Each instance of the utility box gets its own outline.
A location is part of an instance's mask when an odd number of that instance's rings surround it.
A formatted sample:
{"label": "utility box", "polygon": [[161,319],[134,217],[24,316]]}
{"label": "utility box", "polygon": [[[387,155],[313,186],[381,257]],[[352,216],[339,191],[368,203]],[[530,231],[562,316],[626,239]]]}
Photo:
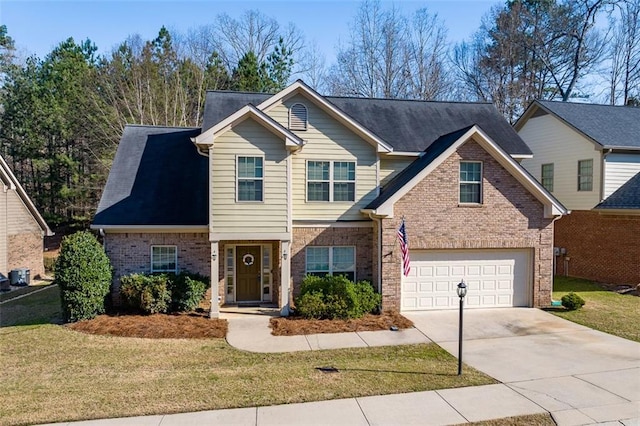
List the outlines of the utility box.
{"label": "utility box", "polygon": [[10,285],[17,286],[28,286],[30,283],[30,270],[26,268],[17,268],[19,269],[14,269],[10,271],[9,276]]}

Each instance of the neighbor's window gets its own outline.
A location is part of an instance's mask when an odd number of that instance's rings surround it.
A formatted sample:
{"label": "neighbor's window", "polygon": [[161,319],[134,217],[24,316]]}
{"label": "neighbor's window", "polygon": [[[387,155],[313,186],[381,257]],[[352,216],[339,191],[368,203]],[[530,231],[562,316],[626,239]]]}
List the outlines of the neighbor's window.
{"label": "neighbor's window", "polygon": [[482,190],[481,180],[482,181],[482,162],[468,162],[464,161],[460,163],[460,173],[459,196],[459,202],[469,204],[480,204],[482,200],[481,194]]}
{"label": "neighbor's window", "polygon": [[319,276],[332,275],[344,275],[350,280],[355,281],[355,247],[351,246],[337,246],[333,247],[306,247],[306,273],[309,275]]}
{"label": "neighbor's window", "polygon": [[237,201],[263,201],[263,157],[249,157],[239,156],[237,159]]}
{"label": "neighbor's window", "polygon": [[578,191],[592,191],[593,187],[593,159],[583,160],[578,161]]}
{"label": "neighbor's window", "polygon": [[170,272],[177,273],[177,247],[175,246],[156,245],[151,247],[151,272]]}
{"label": "neighbor's window", "polygon": [[554,163],[548,164],[542,164],[541,169],[541,182],[544,188],[553,193],[554,187],[553,188],[554,181]]}
{"label": "neighbor's window", "polygon": [[306,106],[300,103],[295,103],[289,110],[289,130],[298,130],[302,131],[307,130],[308,119],[308,115]]}
{"label": "neighbor's window", "polygon": [[355,183],[356,163],[352,161],[307,161],[307,201],[324,201],[337,202],[344,201],[351,202],[355,201]]}

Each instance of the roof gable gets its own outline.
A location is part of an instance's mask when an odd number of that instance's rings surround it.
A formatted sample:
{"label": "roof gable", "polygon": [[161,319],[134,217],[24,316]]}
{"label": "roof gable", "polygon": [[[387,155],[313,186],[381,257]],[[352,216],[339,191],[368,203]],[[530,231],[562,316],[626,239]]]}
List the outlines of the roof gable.
{"label": "roof gable", "polygon": [[2,156],[0,156],[0,178],[9,188],[15,190],[18,195],[32,216],[46,236],[51,236],[53,233],[48,226],[44,219],[38,211],[35,205],[29,197],[26,192],[17,179]]}
{"label": "roof gable", "polygon": [[552,115],[599,146],[606,149],[613,149],[640,150],[640,108],[634,107],[550,101],[534,101],[514,125],[515,129],[519,131],[528,120],[536,116],[540,110]]}
{"label": "roof gable", "polygon": [[568,213],[565,207],[547,191],[517,162],[498,145],[477,125],[473,125],[440,137],[426,150],[424,154],[392,179],[382,190],[379,196],[362,211],[378,216],[393,217],[393,205],[435,169],[459,147],[466,142],[471,139],[477,142],[488,152],[545,206],[545,216],[550,217]]}

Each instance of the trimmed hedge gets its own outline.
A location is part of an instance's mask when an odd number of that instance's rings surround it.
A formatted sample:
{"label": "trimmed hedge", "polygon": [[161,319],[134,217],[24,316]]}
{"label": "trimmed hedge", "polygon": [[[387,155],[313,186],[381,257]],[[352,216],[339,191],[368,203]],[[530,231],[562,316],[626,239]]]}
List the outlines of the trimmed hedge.
{"label": "trimmed hedge", "polygon": [[130,308],[147,314],[191,311],[196,309],[204,297],[209,279],[201,275],[185,272],[178,274],[133,274],[121,277],[120,293],[125,304]]}
{"label": "trimmed hedge", "polygon": [[105,253],[103,248],[94,235],[87,231],[80,231],[63,238],[60,253],[55,263],[55,276],[54,283],[58,285],[60,289],[63,318],[67,322],[74,322],[93,318],[105,312],[105,303],[110,291],[112,272],[109,260]]}
{"label": "trimmed hedge", "polygon": [[296,313],[305,318],[326,319],[338,319],[359,318],[366,314],[374,311],[379,305],[381,301],[381,296],[375,292],[371,284],[366,281],[353,282],[343,276],[330,276],[320,277],[307,275],[302,282],[300,294],[295,300]]}

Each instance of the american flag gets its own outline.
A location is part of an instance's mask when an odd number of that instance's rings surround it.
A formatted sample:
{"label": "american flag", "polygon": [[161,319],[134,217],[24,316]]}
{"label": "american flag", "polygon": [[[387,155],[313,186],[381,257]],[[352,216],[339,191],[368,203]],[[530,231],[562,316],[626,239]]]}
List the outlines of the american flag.
{"label": "american flag", "polygon": [[408,241],[406,231],[404,218],[403,218],[400,226],[397,231],[398,238],[399,238],[402,257],[402,267],[404,276],[408,276],[410,272],[410,261]]}

